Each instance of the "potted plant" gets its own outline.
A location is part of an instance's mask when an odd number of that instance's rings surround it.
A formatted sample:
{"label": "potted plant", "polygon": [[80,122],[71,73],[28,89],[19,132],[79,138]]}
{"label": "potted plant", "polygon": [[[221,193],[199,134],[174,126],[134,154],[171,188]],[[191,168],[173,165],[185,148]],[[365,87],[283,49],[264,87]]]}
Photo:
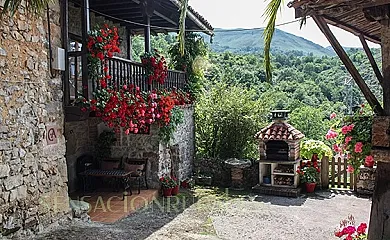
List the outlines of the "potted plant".
{"label": "potted plant", "polygon": [[172,190],[175,185],[175,181],[170,177],[168,176],[164,176],[159,179],[160,183],[161,181],[163,192],[163,196],[166,197],[171,196],[172,194]]}
{"label": "potted plant", "polygon": [[297,173],[299,174],[301,181],[301,183],[305,183],[306,191],[307,192],[309,193],[314,192],[317,183],[319,179],[320,168],[318,166],[318,162],[316,161],[302,161],[301,166],[298,167]]}
{"label": "potted plant", "polygon": [[300,155],[304,158],[309,160],[316,161],[319,159],[321,160],[324,156],[331,158],[333,155],[331,148],[324,143],[324,142],[317,140],[306,140],[301,143],[300,151]]}
{"label": "potted plant", "polygon": [[116,137],[114,132],[112,131],[105,130],[101,133],[100,133],[95,146],[96,151],[96,155],[99,160],[103,160],[111,157],[111,148],[114,144],[116,141]]}
{"label": "potted plant", "polygon": [[174,183],[174,185],[172,189],[172,195],[175,196],[177,195],[179,191],[180,185],[179,185],[176,177],[172,176],[172,179]]}

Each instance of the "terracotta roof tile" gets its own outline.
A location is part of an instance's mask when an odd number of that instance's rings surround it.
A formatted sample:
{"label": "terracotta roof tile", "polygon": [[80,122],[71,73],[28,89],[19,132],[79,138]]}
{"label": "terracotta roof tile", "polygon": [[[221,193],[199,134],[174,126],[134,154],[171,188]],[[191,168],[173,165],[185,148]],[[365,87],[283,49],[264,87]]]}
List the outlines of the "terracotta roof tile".
{"label": "terracotta roof tile", "polygon": [[298,140],[304,138],[304,134],[299,131],[289,124],[285,122],[274,122],[269,125],[258,132],[255,136],[256,139],[267,140]]}

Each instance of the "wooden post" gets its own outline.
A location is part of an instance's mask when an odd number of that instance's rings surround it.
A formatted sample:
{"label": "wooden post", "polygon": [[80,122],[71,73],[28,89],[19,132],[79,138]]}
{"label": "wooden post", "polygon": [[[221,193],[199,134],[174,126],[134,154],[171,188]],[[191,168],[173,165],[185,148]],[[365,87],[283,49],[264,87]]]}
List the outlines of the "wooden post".
{"label": "wooden post", "polygon": [[150,52],[151,48],[151,43],[149,42],[151,42],[150,38],[151,34],[150,23],[150,18],[146,13],[145,18],[145,23],[146,25],[144,29],[145,48],[145,52]]}
{"label": "wooden post", "polygon": [[341,157],[338,157],[337,166],[337,187],[340,188],[341,188]]}
{"label": "wooden post", "polygon": [[380,69],[379,69],[377,64],[367,43],[364,36],[363,35],[359,35],[359,38],[362,44],[364,50],[367,56],[377,78],[380,84],[382,85],[383,79],[382,73],[381,73]]}
{"label": "wooden post", "polygon": [[334,187],[335,185],[335,157],[336,156],[332,157],[331,172],[331,186]]}
{"label": "wooden post", "polygon": [[[323,18],[324,17],[314,15],[313,18],[316,23],[320,29],[324,34],[341,60],[353,78],[366,99],[374,111],[379,115],[384,115],[384,110],[375,96],[371,91],[365,82],[352,62],[341,45],[331,31],[329,27]],[[388,91],[390,92],[390,87]]]}
{"label": "wooden post", "polygon": [[322,158],[321,163],[321,179],[322,189],[328,189],[329,187],[329,158],[325,156],[325,157]]}
{"label": "wooden post", "polygon": [[377,117],[374,119],[372,131],[372,144],[373,148],[372,153],[377,162],[377,173],[375,181],[375,189],[373,194],[369,230],[369,240],[386,239],[390,239],[390,23],[388,19],[381,21],[382,25],[381,30],[382,60],[383,84],[383,94],[384,110],[387,116],[385,117]]}
{"label": "wooden post", "polygon": [[64,99],[64,106],[69,106],[70,104],[70,96],[69,75],[69,64],[68,47],[69,35],[68,28],[69,24],[68,11],[68,0],[62,0],[61,3],[61,18],[62,40],[62,47],[64,48],[65,52],[65,71],[63,72],[62,79],[63,83]]}
{"label": "wooden post", "polygon": [[[81,11],[82,23],[82,88],[83,96],[88,99],[89,99],[89,94],[88,87],[89,89],[88,78],[88,58],[87,54],[88,50],[87,48],[88,40],[88,33],[90,30],[89,9],[89,0],[82,0],[82,7]],[[74,90],[77,91],[78,89]]]}
{"label": "wooden post", "polygon": [[127,59],[132,60],[133,60],[132,57],[132,37],[131,30],[128,26],[126,29],[126,33],[127,39],[126,37],[127,43]]}

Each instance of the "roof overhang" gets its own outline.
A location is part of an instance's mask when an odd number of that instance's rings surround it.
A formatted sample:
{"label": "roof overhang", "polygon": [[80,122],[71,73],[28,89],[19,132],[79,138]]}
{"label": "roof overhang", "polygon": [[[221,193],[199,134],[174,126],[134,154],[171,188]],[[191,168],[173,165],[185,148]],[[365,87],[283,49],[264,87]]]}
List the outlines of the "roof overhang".
{"label": "roof overhang", "polygon": [[[91,11],[115,22],[128,27],[134,32],[138,33],[142,33],[144,27],[145,19],[143,4],[144,0],[118,0],[114,1],[100,0],[89,0],[89,7]],[[146,0],[153,3],[153,9],[150,15],[150,24],[153,32],[161,32],[165,33],[170,32],[176,32],[179,27],[180,10],[181,2],[180,0]],[[192,8],[188,7],[186,22],[186,28],[188,31],[203,32],[209,35],[213,35],[214,30],[210,23]],[[69,0],[79,5],[81,4],[81,0]]]}
{"label": "roof overhang", "polygon": [[[390,4],[390,0],[294,0],[287,5],[296,9],[296,18],[315,15],[323,17],[323,18],[327,23],[345,30],[358,36],[363,35],[366,39],[375,43],[381,43],[381,28],[380,17],[371,17],[374,15],[382,8],[388,4]],[[389,10],[385,13],[380,13],[387,15],[382,18],[389,18]]]}

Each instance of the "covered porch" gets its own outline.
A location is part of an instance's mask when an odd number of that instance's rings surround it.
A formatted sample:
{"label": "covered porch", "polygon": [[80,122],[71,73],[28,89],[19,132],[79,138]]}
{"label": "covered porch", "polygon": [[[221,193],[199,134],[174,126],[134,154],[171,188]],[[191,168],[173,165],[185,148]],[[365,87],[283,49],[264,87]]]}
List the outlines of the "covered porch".
{"label": "covered porch", "polygon": [[[151,35],[162,33],[178,32],[181,2],[177,0],[123,0],[112,2],[97,0],[71,0],[62,2],[63,14],[63,43],[66,57],[64,77],[64,93],[65,111],[69,111],[69,106],[75,105],[75,101],[80,97],[91,99],[93,91],[98,87],[94,78],[88,70],[88,53],[87,44],[89,31],[95,27],[106,23],[117,27],[121,42],[120,53],[115,54],[113,58],[107,59],[109,70],[112,80],[119,88],[124,85],[132,84],[137,86],[144,91],[155,89],[184,89],[188,86],[186,72],[169,69],[166,81],[162,84],[149,85],[145,78],[145,67],[136,59],[132,58],[133,47],[131,38],[136,35],[142,35],[144,39],[144,46],[145,52],[152,52]],[[186,32],[202,32],[209,35],[213,35],[213,28],[203,17],[192,8],[188,6],[186,22]]]}

